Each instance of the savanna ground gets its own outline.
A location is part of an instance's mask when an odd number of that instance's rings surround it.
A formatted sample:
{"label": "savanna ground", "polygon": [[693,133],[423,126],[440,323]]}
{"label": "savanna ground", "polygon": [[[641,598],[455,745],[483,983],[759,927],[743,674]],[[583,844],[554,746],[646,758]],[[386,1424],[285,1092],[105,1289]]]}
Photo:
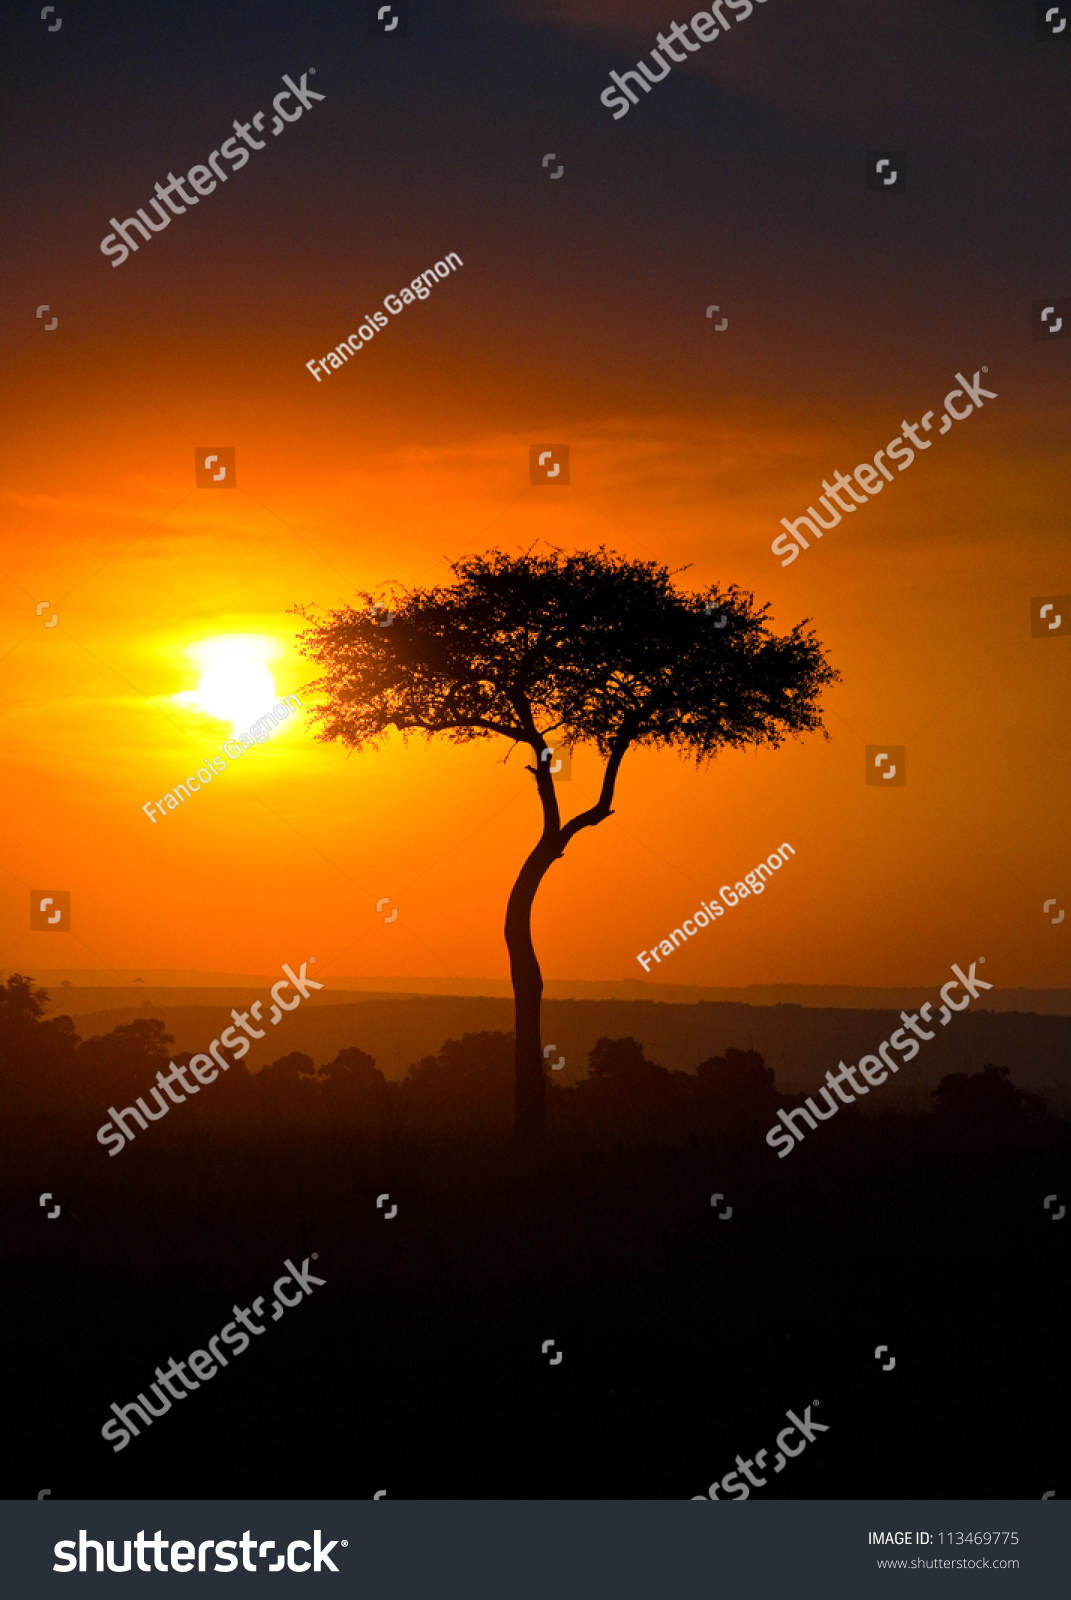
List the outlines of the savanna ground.
{"label": "savanna ground", "polygon": [[[8,985],[4,1029],[6,1078],[4,1315],[14,1413],[6,1451],[8,1496],[197,1497],[627,1498],[690,1498],[774,1441],[789,1408],[829,1428],[755,1494],[784,1498],[1029,1497],[1068,1492],[1065,1442],[1067,1227],[1042,1209],[1045,1194],[1071,1199],[1071,1129],[995,1073],[947,1084],[932,1114],[859,1116],[847,1107],[781,1161],[763,1140],[779,1097],[759,1056],[729,1051],[692,1075],[659,1073],[629,1041],[601,1044],[583,1086],[551,1092],[548,1137],[535,1149],[510,1142],[510,1038],[472,1035],[414,1067],[403,1085],[387,1085],[359,1050],[322,1065],[291,1055],[253,1078],[238,1067],[112,1157],[93,1139],[106,1107],[146,1093],[167,1043],[145,1023],[81,1045],[13,1006]],[[314,1251],[313,1270],[327,1282],[119,1453],[100,1437],[112,1401],[130,1402],[174,1356],[182,1361],[255,1299]],[[47,1189],[63,1207],[53,1222],[36,1200]],[[873,1355],[879,1343],[897,1360],[889,1373]]]}

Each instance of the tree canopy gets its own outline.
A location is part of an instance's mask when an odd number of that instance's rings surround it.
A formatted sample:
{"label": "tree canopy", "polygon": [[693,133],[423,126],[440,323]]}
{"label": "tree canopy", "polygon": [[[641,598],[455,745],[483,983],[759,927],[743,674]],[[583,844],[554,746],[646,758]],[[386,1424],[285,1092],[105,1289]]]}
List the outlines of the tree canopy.
{"label": "tree canopy", "polygon": [[389,623],[366,593],[361,610],[346,604],[303,632],[300,646],[325,672],[309,689],[327,698],[312,710],[321,738],[355,748],[375,743],[389,729],[445,736],[457,742],[500,736],[541,749],[550,734],[570,743],[591,742],[607,757],[626,744],[685,748],[702,762],[723,747],[780,743],[785,737],[819,728],[818,691],[837,676],[803,622],[780,638],[767,625],[768,606],[756,607],[753,595],[733,585],[689,594],[676,589],[671,572],[654,562],[632,561],[601,549],[593,552],[510,555],[497,550],[451,563],[457,581],[395,597]]}

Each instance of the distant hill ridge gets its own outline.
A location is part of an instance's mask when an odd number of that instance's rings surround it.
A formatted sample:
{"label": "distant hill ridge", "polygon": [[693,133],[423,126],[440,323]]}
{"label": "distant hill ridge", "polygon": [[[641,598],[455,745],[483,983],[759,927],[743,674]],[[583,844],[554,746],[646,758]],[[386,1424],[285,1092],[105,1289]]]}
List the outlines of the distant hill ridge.
{"label": "distant hill ridge", "polygon": [[[620,980],[545,980],[546,999],[653,1001],[671,1004],[728,1003],[766,1007],[786,1004],[819,1009],[886,1010],[916,1007],[934,996],[936,984],[881,987],[838,985],[753,985],[735,988],[671,985],[631,978]],[[27,974],[54,996],[53,1012],[66,1011],[73,1016],[88,1011],[135,1005],[151,999],[170,1005],[237,1004],[264,994],[280,973],[261,975],[141,970],[33,969]],[[324,972],[325,989],[305,1003],[337,1003],[343,993],[351,1002],[404,995],[511,998],[507,979],[333,976]],[[1039,1015],[1071,1016],[1071,989],[997,988],[985,996],[985,1009],[994,1012],[1032,1012]],[[0,974],[4,982],[10,971]]]}

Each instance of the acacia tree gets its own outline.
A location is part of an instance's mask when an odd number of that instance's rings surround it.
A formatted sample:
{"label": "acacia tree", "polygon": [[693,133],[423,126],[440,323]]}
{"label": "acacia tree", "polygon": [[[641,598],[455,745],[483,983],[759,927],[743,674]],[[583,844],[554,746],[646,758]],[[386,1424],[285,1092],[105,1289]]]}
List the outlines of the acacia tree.
{"label": "acacia tree", "polygon": [[[752,594],[733,586],[688,593],[678,590],[668,569],[653,562],[631,561],[600,548],[596,551],[513,556],[497,550],[451,563],[455,583],[398,595],[388,615],[365,594],[363,610],[345,606],[316,621],[305,607],[298,612],[310,623],[298,645],[324,672],[306,691],[326,697],[311,711],[321,740],[371,748],[389,728],[458,742],[501,737],[528,748],[543,822],[541,835],[522,866],[507,903],[505,929],[515,1001],[515,1134],[528,1139],[543,1132],[546,1083],[540,1032],[542,978],[531,935],[531,912],[538,885],[575,836],[612,815],[615,786],[623,757],[631,746],[673,747],[704,763],[725,747],[780,744],[786,736],[822,728],[818,702],[821,688],[838,677],[803,622],[782,638],[772,633]],[[563,822],[549,760],[553,746],[593,744],[605,762],[596,802]]]}

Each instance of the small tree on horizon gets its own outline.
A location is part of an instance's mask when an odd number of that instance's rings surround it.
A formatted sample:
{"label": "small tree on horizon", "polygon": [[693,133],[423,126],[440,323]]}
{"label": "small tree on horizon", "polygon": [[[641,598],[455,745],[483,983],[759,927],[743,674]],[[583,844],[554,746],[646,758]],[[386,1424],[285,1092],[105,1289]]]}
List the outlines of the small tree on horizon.
{"label": "small tree on horizon", "polygon": [[[393,598],[389,624],[367,593],[361,612],[348,604],[315,621],[305,607],[296,609],[312,625],[299,636],[299,648],[324,671],[306,692],[327,697],[310,710],[322,741],[373,749],[386,730],[444,736],[456,743],[501,736],[532,751],[531,772],[542,811],[543,832],[521,868],[508,901],[504,926],[515,1000],[515,1134],[522,1139],[538,1137],[544,1130],[546,1082],[539,1027],[543,982],[531,935],[531,909],[542,879],[578,833],[610,817],[620,764],[630,747],[676,748],[704,764],[723,747],[778,746],[785,738],[820,728],[820,690],[839,676],[827,663],[817,638],[800,622],[785,637],[774,636],[752,594],[733,586],[690,593],[678,590],[668,569],[652,561],[633,561],[601,548],[591,552],[510,555],[497,549],[450,563],[456,582]],[[563,823],[549,762],[552,747],[593,744],[605,762],[596,802]]]}

